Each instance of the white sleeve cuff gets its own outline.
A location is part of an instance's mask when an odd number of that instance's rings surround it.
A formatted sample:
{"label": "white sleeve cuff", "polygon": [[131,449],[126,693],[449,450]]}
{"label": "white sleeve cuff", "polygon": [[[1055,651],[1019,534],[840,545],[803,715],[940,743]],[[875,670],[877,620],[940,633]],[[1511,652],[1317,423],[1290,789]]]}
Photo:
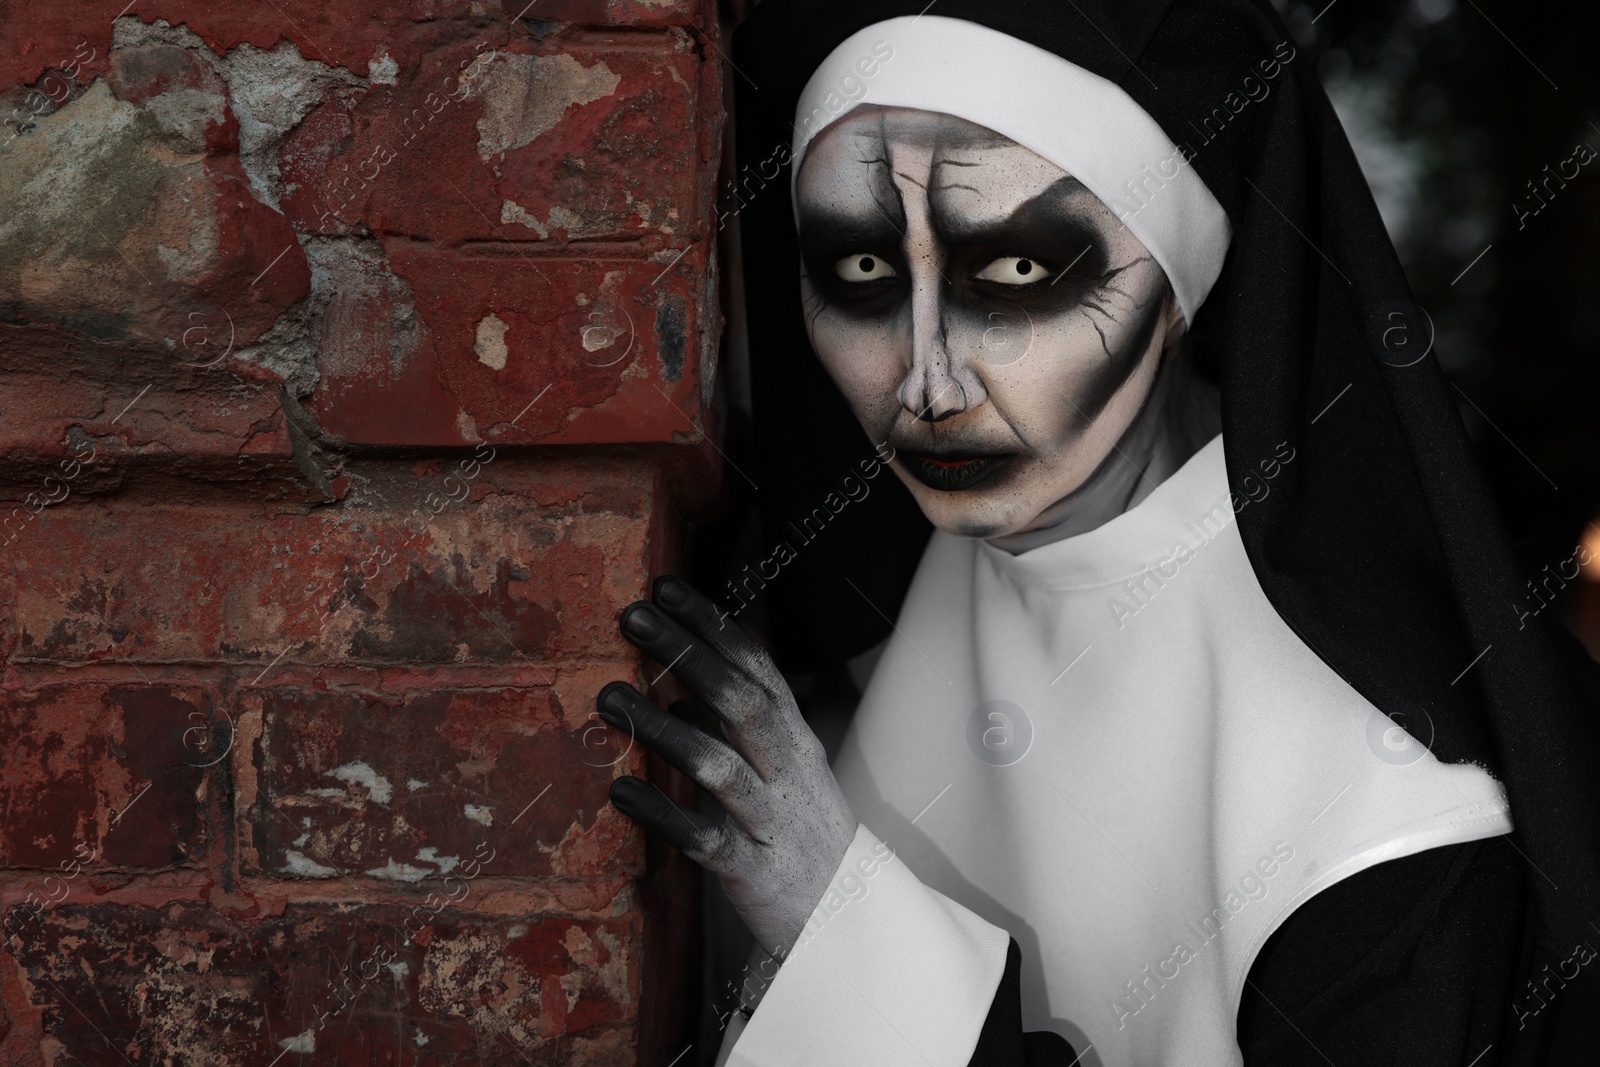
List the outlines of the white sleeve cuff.
{"label": "white sleeve cuff", "polygon": [[921,883],[865,825],[858,825],[855,837],[789,958],[784,962],[727,1058],[727,1067],[791,1067],[867,1063],[887,1067],[967,1067],[1004,969],[1010,934]]}

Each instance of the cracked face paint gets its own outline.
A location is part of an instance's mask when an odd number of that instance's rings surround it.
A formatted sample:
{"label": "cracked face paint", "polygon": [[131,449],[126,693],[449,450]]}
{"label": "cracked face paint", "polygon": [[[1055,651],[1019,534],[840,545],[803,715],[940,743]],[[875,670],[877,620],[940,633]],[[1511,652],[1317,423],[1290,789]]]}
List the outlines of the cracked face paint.
{"label": "cracked face paint", "polygon": [[872,440],[890,442],[897,454],[892,466],[936,527],[959,536],[989,538],[1029,531],[1054,504],[1081,487],[1108,458],[1147,398],[1164,352],[1183,329],[1164,271],[1108,207],[1063,169],[991,130],[950,116],[909,109],[861,109],[832,126],[812,144],[798,178],[803,300],[812,346]]}

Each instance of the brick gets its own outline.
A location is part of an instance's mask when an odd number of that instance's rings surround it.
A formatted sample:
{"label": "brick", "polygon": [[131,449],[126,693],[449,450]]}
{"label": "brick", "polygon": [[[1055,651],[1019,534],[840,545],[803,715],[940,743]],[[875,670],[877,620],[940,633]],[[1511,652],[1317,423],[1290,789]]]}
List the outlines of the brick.
{"label": "brick", "polygon": [[611,1065],[631,1060],[638,990],[639,924],[636,916],[605,919],[538,916],[490,919],[443,910],[435,917],[425,944],[406,941],[401,931],[414,909],[395,905],[357,908],[303,906],[256,924],[238,925],[200,907],[180,905],[158,910],[112,904],[57,908],[11,940],[17,964],[31,985],[29,1006],[38,1018],[41,1050],[56,1049],[51,1062],[134,1062],[267,1064],[291,1048],[299,1064],[511,1065],[515,1063]]}
{"label": "brick", "polygon": [[[723,118],[716,6],[701,0],[404,0],[397,6],[280,0],[262,6],[138,0],[120,16],[88,0],[57,0],[0,14],[0,201],[15,209],[0,227],[0,667],[0,902],[0,1063],[649,1064],[660,1067],[682,1048],[697,941],[699,868],[641,835],[606,799],[617,773],[645,774],[687,808],[694,786],[595,721],[593,697],[607,681],[655,676],[615,629],[620,611],[684,557],[683,524],[714,490],[716,291],[712,205]],[[485,56],[469,90],[449,100],[446,77]],[[64,882],[69,890],[51,909],[17,905]],[[68,879],[60,865],[94,849],[95,861]],[[27,123],[9,109],[35,104],[58,97]],[[69,478],[61,463],[93,450]]]}
{"label": "brick", "polygon": [[489,442],[552,444],[670,442],[698,435],[699,354],[704,346],[695,279],[698,252],[690,252],[677,264],[605,259],[535,258],[512,253],[463,255],[412,242],[389,242],[394,274],[405,280],[411,308],[398,318],[420,320],[421,333],[407,329],[404,361],[394,360],[393,287],[357,285],[331,321],[319,359],[322,383],[309,405],[326,431],[350,443],[459,445]]}
{"label": "brick", "polygon": [[[0,197],[36,206],[0,236],[0,303],[14,304],[24,331],[0,339],[28,367],[55,331],[120,343],[113,351],[75,348],[92,381],[103,380],[128,347],[155,358],[147,384],[192,387],[196,369],[247,358],[269,364],[287,377],[333,439],[347,444],[470,445],[483,440],[561,444],[689,442],[701,435],[702,354],[720,326],[706,311],[713,289],[705,233],[712,192],[706,157],[715,150],[719,116],[702,119],[700,47],[685,30],[587,37],[534,52],[490,48],[509,27],[439,30],[430,22],[394,29],[398,85],[360,84],[353,73],[306,56],[282,58],[278,79],[298,80],[311,112],[287,132],[272,172],[256,150],[247,179],[236,112],[261,126],[260,70],[231,52],[224,65],[191,30],[140,29],[103,57],[108,79],[86,87],[8,146]],[[289,455],[291,430],[272,407],[219,435],[191,425],[155,391],[143,414],[169,455]],[[488,60],[460,100],[436,90],[479,53]],[[113,403],[110,383],[77,410]],[[437,193],[441,173],[461,192],[453,198]],[[532,411],[524,409],[548,384],[555,387]],[[108,129],[101,137],[76,136],[80,127]]]}
{"label": "brick", "polygon": [[[589,105],[575,107],[549,132],[489,160],[494,176],[495,209],[489,214],[503,224],[501,238],[559,236],[572,240],[660,234],[673,239],[701,232],[711,195],[710,183],[700,166],[705,132],[696,90],[698,64],[691,38],[681,34],[671,38],[678,50],[663,54],[574,50],[561,56],[501,57],[485,72],[483,97],[504,96],[531,63],[534,78],[550,65],[565,64],[564,70],[587,70],[589,79],[607,75],[617,80],[614,93]],[[482,159],[486,147],[480,135],[477,153]]]}
{"label": "brick", "polygon": [[[715,8],[702,0],[543,0],[531,11],[525,0],[417,0],[389,5],[366,4],[326,5],[314,0],[282,0],[263,6],[214,5],[203,0],[139,0],[127,10],[127,17],[189,26],[219,53],[243,43],[270,50],[280,39],[292,42],[302,53],[367,76],[371,61],[396,50],[395,40],[408,24],[460,25],[500,41],[547,36],[563,23],[591,26],[660,27],[715,24]],[[0,54],[0,85],[31,84],[46,70],[62,67],[72,59],[74,47],[83,41],[96,50],[99,61],[86,64],[88,72],[101,72],[110,40],[110,12],[92,0],[63,0],[57,4],[24,6],[7,11],[6,32],[16,46]],[[520,13],[528,18],[513,29],[512,18]]]}
{"label": "brick", "polygon": [[436,883],[476,857],[489,875],[581,877],[612,872],[642,873],[643,856],[630,824],[608,803],[607,790],[617,770],[644,771],[642,750],[617,769],[610,765],[627,747],[599,747],[604,724],[584,722],[598,686],[588,680],[569,699],[580,707],[567,712],[551,690],[502,689],[431,692],[400,696],[296,688],[240,690],[238,718],[256,738],[251,753],[239,753],[256,768],[240,804],[247,870],[285,877],[336,878],[339,870],[394,886]]}
{"label": "brick", "polygon": [[[213,693],[198,685],[127,685],[61,684],[0,690],[0,806],[7,814],[0,836],[0,863],[7,867],[58,867],[91,852],[97,856],[90,869],[112,867],[157,868],[189,863],[203,857],[207,834],[201,819],[199,793],[212,775],[204,765],[226,756],[230,733]],[[54,885],[40,888],[40,897],[51,897],[59,891]]]}
{"label": "brick", "polygon": [[[116,487],[135,469],[160,467],[257,485],[267,476],[303,482],[303,474],[293,460],[294,442],[281,405],[278,382],[269,372],[246,364],[200,368],[166,367],[124,366],[126,377],[110,378],[103,373],[103,359],[82,351],[83,346],[56,332],[45,343],[31,330],[0,325],[0,362],[32,362],[28,371],[0,368],[0,407],[8,416],[0,426],[0,485],[10,486],[16,500],[33,491],[55,502]],[[226,325],[219,319],[221,341],[226,341]]]}
{"label": "brick", "polygon": [[495,52],[478,39],[457,40],[400,66],[399,83],[331,97],[287,138],[280,152],[284,209],[297,226],[330,242],[310,255],[336,282],[317,335],[318,389],[308,404],[327,433],[348,444],[474,444],[482,440],[550,444],[672,442],[699,435],[700,358],[718,324],[702,321],[709,292],[707,249],[694,241],[713,195],[701,161],[709,130],[698,121],[698,58],[680,31],[642,49],[580,48],[545,54]]}
{"label": "brick", "polygon": [[228,325],[239,346],[254,341],[310,290],[310,270],[289,220],[254,196],[227,126],[227,91],[201,92],[174,78],[164,90],[159,72],[130,92],[139,103],[118,99],[100,79],[64,101],[60,109],[34,117],[32,132],[9,140],[0,174],[0,200],[12,208],[5,227],[0,229],[0,302],[13,307],[9,320],[66,328],[85,336],[132,341],[182,351],[188,331],[198,324]]}
{"label": "brick", "polygon": [[279,156],[287,188],[283,208],[298,227],[309,233],[339,233],[358,225],[381,236],[408,236],[431,242],[653,239],[655,249],[698,231],[711,192],[703,171],[697,45],[687,33],[654,34],[647,48],[572,47],[496,49],[479,39],[459,40],[401,63],[397,83],[329,99],[286,139]]}
{"label": "brick", "polygon": [[[706,25],[715,20],[715,8],[692,0],[546,0],[530,14],[537,13],[541,19],[587,25]],[[524,10],[519,0],[501,0],[500,8],[508,14]]]}
{"label": "brick", "polygon": [[[485,449],[424,477],[378,468],[340,509],[282,513],[256,504],[106,501],[69,502],[45,512],[51,536],[31,535],[26,556],[3,582],[14,583],[14,662],[180,661],[254,665],[251,675],[272,663],[539,663],[586,656],[628,661],[634,654],[615,629],[622,608],[646,592],[657,514],[653,478],[621,464],[551,462],[530,468]],[[475,499],[459,507],[449,499],[470,493]],[[477,471],[475,481],[461,476],[462,463]]]}

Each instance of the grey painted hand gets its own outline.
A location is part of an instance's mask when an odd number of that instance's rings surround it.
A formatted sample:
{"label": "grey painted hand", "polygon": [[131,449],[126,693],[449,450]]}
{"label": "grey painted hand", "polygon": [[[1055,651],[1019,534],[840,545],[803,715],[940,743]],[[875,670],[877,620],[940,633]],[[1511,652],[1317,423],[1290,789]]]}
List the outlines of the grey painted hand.
{"label": "grey painted hand", "polygon": [[610,799],[623,813],[718,876],[736,908],[762,947],[781,958],[792,948],[854,836],[857,824],[828,766],[823,748],[803,719],[790,689],[764,650],[687,583],[669,576],[656,581],[652,602],[638,601],[622,613],[621,630],[626,639],[663,665],[717,718],[725,739],[712,736],[650,702],[628,683],[612,682],[597,696],[598,713],[608,724],[627,731],[714,795],[729,814],[717,825],[679,806],[642,780],[624,775],[612,783]]}

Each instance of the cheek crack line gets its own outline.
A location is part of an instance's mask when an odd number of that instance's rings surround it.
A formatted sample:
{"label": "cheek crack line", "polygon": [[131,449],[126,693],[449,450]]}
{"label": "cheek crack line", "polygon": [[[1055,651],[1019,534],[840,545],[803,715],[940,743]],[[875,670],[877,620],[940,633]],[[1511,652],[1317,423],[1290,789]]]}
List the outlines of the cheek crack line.
{"label": "cheek crack line", "polygon": [[[1111,351],[1105,334],[1098,323],[1090,316],[1090,311],[1096,311],[1105,316],[1109,321],[1120,325],[1123,321],[1102,305],[1090,298],[1085,298],[1078,310],[1096,331],[1109,361],[1115,362],[1117,357]],[[1132,310],[1136,316],[1156,302],[1151,301],[1143,304],[1135,304]]]}
{"label": "cheek crack line", "polygon": [[1097,280],[1098,284],[1105,285],[1122,273],[1141,263],[1153,262],[1153,257],[1147,254],[1136,258],[1118,267],[1112,268],[1103,273]]}
{"label": "cheek crack line", "polygon": [[[1105,334],[1097,322],[1089,315],[1088,310],[1080,308],[1080,312],[1099,336],[1100,341],[1109,361],[1115,362],[1115,355],[1110,351],[1108,341]],[[1100,310],[1104,313],[1104,309],[1096,308],[1096,310]],[[1112,317],[1107,313],[1108,318]]]}

